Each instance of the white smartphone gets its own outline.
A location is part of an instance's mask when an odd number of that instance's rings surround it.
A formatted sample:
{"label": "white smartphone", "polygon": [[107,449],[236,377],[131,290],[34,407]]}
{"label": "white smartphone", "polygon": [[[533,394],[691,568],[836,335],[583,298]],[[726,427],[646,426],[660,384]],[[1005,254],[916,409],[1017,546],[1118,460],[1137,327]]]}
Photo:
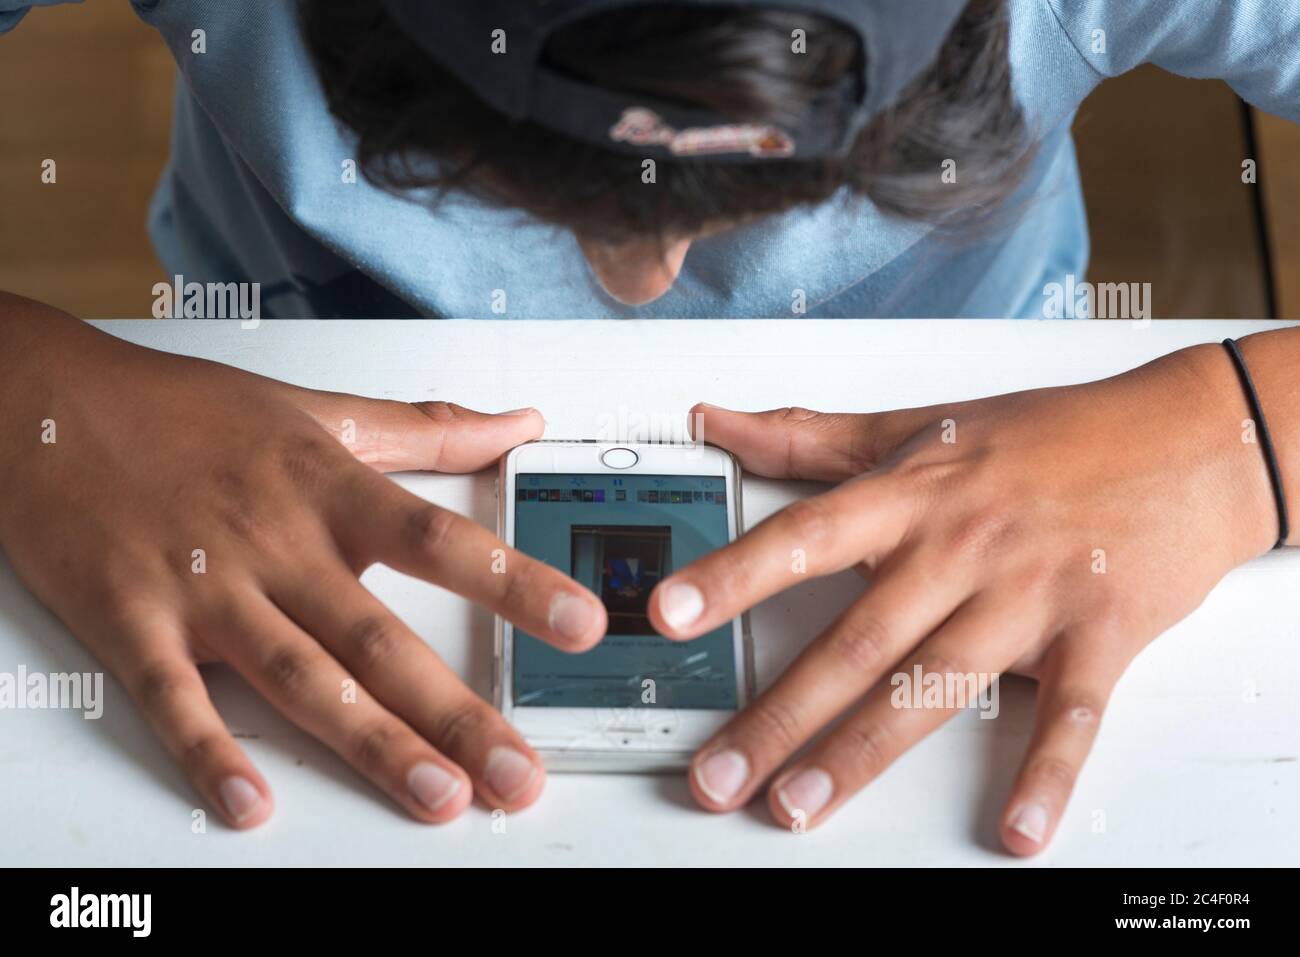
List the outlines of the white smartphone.
{"label": "white smartphone", "polygon": [[648,598],[656,584],[678,569],[734,540],[742,531],[739,466],[729,453],[707,445],[615,444],[592,441],[539,441],[515,448],[503,458],[499,483],[499,535],[515,548],[575,578],[602,600],[609,619],[607,634],[595,648],[577,655],[561,651],[497,618],[494,693],[497,705],[553,771],[667,771],[686,767],[694,751],[753,697],[753,657],[747,617],[743,615],[690,642],[673,642],[655,632],[648,618]]}

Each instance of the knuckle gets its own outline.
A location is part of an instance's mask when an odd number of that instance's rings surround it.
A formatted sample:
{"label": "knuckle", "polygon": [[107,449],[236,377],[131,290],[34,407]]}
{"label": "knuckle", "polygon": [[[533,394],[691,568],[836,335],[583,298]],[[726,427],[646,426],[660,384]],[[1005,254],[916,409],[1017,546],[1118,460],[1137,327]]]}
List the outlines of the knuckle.
{"label": "knuckle", "polygon": [[1047,754],[1041,754],[1034,759],[1028,770],[1027,777],[1049,784],[1067,793],[1073,789],[1076,778],[1076,770],[1070,763],[1056,756]]}
{"label": "knuckle", "polygon": [[354,622],[347,631],[345,642],[360,671],[371,672],[392,659],[402,645],[402,635],[394,622],[381,615],[367,615]]}
{"label": "knuckle", "polygon": [[310,663],[307,657],[296,648],[285,646],[280,646],[273,650],[266,660],[264,671],[267,680],[275,692],[286,699],[295,699],[301,697],[308,681]]}
{"label": "knuckle", "polygon": [[375,771],[387,765],[396,745],[405,734],[405,730],[392,719],[385,719],[364,727],[357,735],[351,749],[351,755],[357,767],[368,771]]}
{"label": "knuckle", "polygon": [[889,765],[890,735],[883,724],[872,720],[871,722],[850,722],[842,728],[841,749],[852,763],[855,779],[864,782],[874,779]]}
{"label": "knuckle", "polygon": [[449,425],[458,419],[464,411],[463,407],[446,401],[438,400],[415,403],[414,408],[434,422],[444,426]]}
{"label": "knuckle", "polygon": [[1125,596],[1108,584],[1096,589],[1087,596],[1088,608],[1087,631],[1091,636],[1104,643],[1123,640],[1141,628],[1140,612],[1135,613],[1131,598]]}
{"label": "knuckle", "polygon": [[432,504],[426,504],[415,509],[409,517],[407,530],[410,543],[418,553],[430,555],[440,552],[447,543],[455,524],[456,516],[448,510]]}
{"label": "knuckle", "polygon": [[[275,531],[279,523],[275,512],[263,504],[265,498],[256,487],[258,479],[245,476],[230,476],[219,475],[216,481],[222,492],[212,504],[212,519],[239,542],[266,548],[274,546],[276,540]],[[188,553],[186,553],[185,574],[189,573]],[[227,468],[226,473],[235,471]]]}
{"label": "knuckle", "polygon": [[282,475],[295,485],[301,487],[316,487],[330,468],[330,454],[337,451],[333,442],[323,436],[294,435],[283,440],[276,452],[276,463]]}
{"label": "knuckle", "polygon": [[964,676],[972,673],[969,664],[964,657],[949,649],[924,649],[922,654],[918,656],[917,662],[920,666],[923,675],[945,675]]}
{"label": "knuckle", "polygon": [[756,578],[755,557],[747,548],[731,546],[709,554],[699,561],[692,574],[694,582],[708,598],[713,607],[731,607],[745,595],[745,588]]}
{"label": "knuckle", "polygon": [[1039,560],[1033,562],[1027,567],[1017,570],[1014,574],[1015,587],[1023,597],[1044,597],[1052,595],[1061,585],[1063,576],[1058,568],[1050,563]]}
{"label": "knuckle", "polygon": [[[808,436],[816,440],[823,437],[818,434],[823,433],[833,425],[835,417],[802,407],[788,407],[767,412],[766,416],[776,434],[781,437],[780,442],[783,447],[780,453],[786,471],[790,477],[799,477],[805,469],[804,460]],[[851,448],[846,455],[849,459],[853,458]]]}
{"label": "knuckle", "polygon": [[245,497],[250,493],[255,481],[244,471],[229,465],[221,465],[214,469],[211,475],[211,480],[214,486],[227,498],[240,498]]}
{"label": "knuckle", "polygon": [[535,568],[530,562],[516,560],[507,574],[500,577],[504,579],[501,586],[500,600],[503,607],[514,610],[523,608],[538,594],[544,589]]}
{"label": "knuckle", "polygon": [[142,669],[135,683],[134,694],[142,709],[147,712],[157,712],[185,691],[189,683],[181,669],[170,663],[157,663],[148,665]]}
{"label": "knuckle", "polygon": [[879,432],[864,428],[854,428],[849,431],[847,445],[844,450],[846,461],[846,469],[855,474],[865,473],[873,468],[884,456],[885,450],[880,446],[881,436]]}
{"label": "knuckle", "polygon": [[894,474],[911,495],[923,501],[930,502],[941,500],[947,492],[961,481],[962,463],[948,460],[933,461],[925,458],[908,458],[893,468]]}
{"label": "knuckle", "polygon": [[267,537],[264,519],[258,513],[247,499],[237,498],[227,498],[218,505],[216,517],[223,529],[242,542],[258,542]]}
{"label": "knuckle", "polygon": [[139,651],[138,657],[145,657],[148,651],[157,647],[156,633],[167,630],[171,619],[159,605],[158,598],[141,592],[139,566],[128,561],[105,563],[101,579],[88,581],[85,595],[93,604],[95,616],[108,632],[121,636]]}
{"label": "knuckle", "polygon": [[889,660],[890,632],[878,618],[871,614],[848,618],[831,630],[827,637],[827,649],[837,658],[855,672],[864,673],[873,672],[887,665]]}
{"label": "knuckle", "polygon": [[857,425],[857,416],[840,413],[810,413],[805,427],[813,429],[822,452],[834,460],[839,468],[848,473],[857,474],[868,471],[879,459],[871,430]]}
{"label": "knuckle", "polygon": [[803,731],[804,723],[797,712],[789,703],[777,698],[759,699],[752,705],[746,716],[746,733],[768,749],[785,753],[791,752],[802,745],[805,737]]}
{"label": "knuckle", "polygon": [[224,744],[224,739],[220,736],[213,734],[206,734],[182,746],[179,760],[182,766],[190,773],[194,773],[211,765],[219,756]]}
{"label": "knuckle", "polygon": [[1004,548],[1016,531],[1016,522],[1011,514],[999,508],[986,508],[970,515],[958,522],[951,535],[951,546],[958,554],[973,560],[981,560],[991,556]]}
{"label": "knuckle", "polygon": [[428,453],[429,467],[433,467],[442,460],[448,434],[465,414],[464,408],[445,401],[432,401],[413,404],[413,408],[437,426],[432,437],[435,446]]}
{"label": "knuckle", "polygon": [[817,496],[796,501],[786,508],[784,514],[790,531],[797,541],[804,547],[824,541],[832,534],[835,522],[833,511],[823,496]]}
{"label": "knuckle", "polygon": [[1067,722],[1073,729],[1087,729],[1094,732],[1099,723],[1104,704],[1099,695],[1089,690],[1081,689],[1071,689],[1062,693],[1058,701],[1056,719]]}
{"label": "knuckle", "polygon": [[785,425],[799,425],[817,417],[820,413],[814,410],[802,407],[791,406],[774,410],[769,414],[778,422]]}
{"label": "knuckle", "polygon": [[484,737],[494,719],[494,714],[484,702],[476,699],[459,703],[443,711],[435,720],[433,739],[439,749],[448,754],[464,753],[472,743]]}

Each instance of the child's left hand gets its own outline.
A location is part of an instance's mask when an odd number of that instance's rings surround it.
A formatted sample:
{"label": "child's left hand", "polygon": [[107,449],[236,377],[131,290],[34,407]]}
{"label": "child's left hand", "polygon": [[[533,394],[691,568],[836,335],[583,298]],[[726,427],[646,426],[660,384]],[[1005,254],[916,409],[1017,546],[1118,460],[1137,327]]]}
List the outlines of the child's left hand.
{"label": "child's left hand", "polygon": [[[650,603],[653,624],[672,639],[698,637],[808,575],[828,575],[857,565],[871,585],[767,691],[701,748],[692,765],[691,787],[702,806],[720,811],[741,807],[769,778],[768,803],[778,822],[817,826],[910,747],[954,714],[955,707],[906,709],[892,706],[889,675],[913,672],[986,676],[1012,670],[1040,680],[1037,727],[1000,825],[1004,842],[1013,853],[1031,854],[1045,846],[1057,826],[1117,678],[1143,646],[1193,610],[1227,570],[1268,550],[1277,534],[1277,513],[1259,446],[1242,441],[1242,423],[1251,413],[1229,358],[1218,345],[1189,349],[1110,380],[928,408],[875,414],[831,415],[793,409],[747,415],[702,405],[706,440],[735,452],[748,471],[771,477],[840,482],[835,488],[787,507],[735,542],[674,574],[656,589]],[[791,766],[782,765],[841,715],[843,720]]]}

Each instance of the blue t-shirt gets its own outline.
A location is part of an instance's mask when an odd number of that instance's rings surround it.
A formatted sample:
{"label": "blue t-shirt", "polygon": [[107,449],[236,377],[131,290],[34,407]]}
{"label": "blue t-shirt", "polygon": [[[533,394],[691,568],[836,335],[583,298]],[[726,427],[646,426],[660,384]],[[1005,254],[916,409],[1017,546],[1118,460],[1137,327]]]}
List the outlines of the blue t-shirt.
{"label": "blue t-shirt", "polygon": [[[140,17],[158,29],[180,66],[171,157],[150,211],[151,234],[167,273],[200,283],[260,282],[263,317],[668,318],[792,317],[802,296],[808,317],[1042,317],[1044,286],[1087,271],[1087,228],[1070,128],[1076,108],[1101,80],[1149,62],[1184,76],[1225,78],[1242,97],[1266,111],[1300,122],[1300,0],[1009,0],[1014,87],[1042,149],[1017,204],[1014,225],[957,243],[927,226],[886,217],[866,201],[836,202],[788,213],[694,244],[674,290],[642,308],[619,305],[600,290],[571,233],[462,197],[433,210],[343,175],[353,153],[354,138],[331,117],[296,24],[296,3],[259,0],[131,0]],[[0,0],[0,34],[13,27],[29,8],[67,0]],[[205,53],[194,52],[193,30],[204,30]]]}

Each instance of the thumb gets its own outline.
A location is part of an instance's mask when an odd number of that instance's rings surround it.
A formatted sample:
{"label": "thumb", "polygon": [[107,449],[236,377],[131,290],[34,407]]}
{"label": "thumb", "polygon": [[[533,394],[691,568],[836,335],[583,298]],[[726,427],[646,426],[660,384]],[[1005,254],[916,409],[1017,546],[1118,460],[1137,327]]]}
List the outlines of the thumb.
{"label": "thumb", "polygon": [[824,413],[793,407],[755,413],[732,411],[701,402],[692,408],[690,419],[695,440],[717,445],[735,454],[745,470],[765,477],[838,482],[858,475],[876,465],[878,421],[882,416],[875,414]]}
{"label": "thumb", "polygon": [[529,408],[498,414],[483,413],[444,401],[410,403],[330,393],[317,393],[303,405],[319,424],[348,447],[359,460],[383,472],[421,470],[454,473],[474,472],[486,468],[512,447],[540,437],[544,430],[544,421],[537,409]]}

